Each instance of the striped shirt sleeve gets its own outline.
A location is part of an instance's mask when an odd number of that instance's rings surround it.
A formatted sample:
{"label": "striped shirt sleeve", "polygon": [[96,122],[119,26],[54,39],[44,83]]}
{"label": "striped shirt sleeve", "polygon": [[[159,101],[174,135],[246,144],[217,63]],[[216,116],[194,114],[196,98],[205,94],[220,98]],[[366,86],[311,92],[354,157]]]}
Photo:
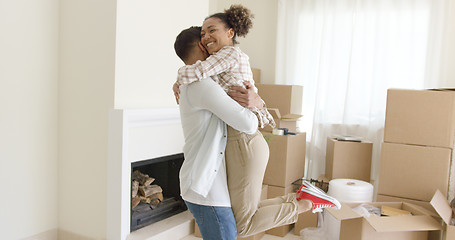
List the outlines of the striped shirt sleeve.
{"label": "striped shirt sleeve", "polygon": [[177,83],[180,85],[184,85],[189,84],[196,81],[199,81],[205,78],[219,74],[223,72],[229,71],[238,64],[239,60],[239,54],[237,50],[233,47],[228,46],[223,48],[215,54],[209,56],[206,60],[202,61],[198,61],[192,65],[186,65],[180,68],[178,71]]}

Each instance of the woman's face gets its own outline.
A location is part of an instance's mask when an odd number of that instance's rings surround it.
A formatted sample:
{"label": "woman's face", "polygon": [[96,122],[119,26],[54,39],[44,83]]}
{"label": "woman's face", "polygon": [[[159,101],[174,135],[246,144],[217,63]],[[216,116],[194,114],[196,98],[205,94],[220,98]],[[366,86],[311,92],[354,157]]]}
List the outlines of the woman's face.
{"label": "woman's face", "polygon": [[234,34],[233,28],[226,28],[224,23],[218,18],[211,17],[205,20],[202,26],[201,35],[201,41],[203,45],[207,50],[209,54],[213,54],[213,53],[218,51],[222,48],[226,46],[233,46],[232,38]]}

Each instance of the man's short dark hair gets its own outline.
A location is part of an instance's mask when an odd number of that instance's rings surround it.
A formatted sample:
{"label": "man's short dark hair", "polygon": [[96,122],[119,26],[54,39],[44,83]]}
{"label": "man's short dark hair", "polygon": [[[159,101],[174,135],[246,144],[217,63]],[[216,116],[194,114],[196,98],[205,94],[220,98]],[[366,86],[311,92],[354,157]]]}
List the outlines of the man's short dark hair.
{"label": "man's short dark hair", "polygon": [[184,30],[177,36],[174,44],[174,48],[176,53],[183,61],[188,58],[192,48],[196,45],[197,45],[200,40],[201,27],[195,26],[193,26],[189,28]]}

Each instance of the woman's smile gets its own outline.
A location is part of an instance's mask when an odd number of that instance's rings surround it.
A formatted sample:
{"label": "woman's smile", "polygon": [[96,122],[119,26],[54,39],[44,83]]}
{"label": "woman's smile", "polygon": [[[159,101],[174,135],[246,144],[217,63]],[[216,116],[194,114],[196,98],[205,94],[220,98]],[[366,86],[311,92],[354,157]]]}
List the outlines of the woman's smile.
{"label": "woman's smile", "polygon": [[233,46],[232,38],[234,34],[232,28],[227,28],[221,20],[217,18],[209,18],[204,21],[202,26],[201,35],[201,42],[206,48],[210,55],[218,51],[222,48],[226,46]]}

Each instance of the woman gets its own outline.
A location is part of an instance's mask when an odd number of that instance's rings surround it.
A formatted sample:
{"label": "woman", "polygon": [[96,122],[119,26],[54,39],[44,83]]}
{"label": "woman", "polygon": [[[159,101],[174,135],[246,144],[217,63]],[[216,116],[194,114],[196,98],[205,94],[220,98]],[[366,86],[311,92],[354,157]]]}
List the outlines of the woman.
{"label": "woman", "polygon": [[[296,222],[299,213],[313,209],[313,212],[323,206],[319,203],[322,199],[326,205],[339,206],[337,201],[316,190],[308,184],[300,188],[298,196],[294,193],[272,199],[260,201],[262,183],[269,156],[268,146],[262,134],[258,131],[253,134],[245,134],[228,126],[228,137],[225,154],[226,160],[228,187],[231,201],[231,205],[236,221],[239,236],[249,236],[276,227]],[[234,5],[222,13],[214,14],[206,18],[202,26],[201,37],[201,43],[211,55],[204,61],[199,61],[192,65],[188,65],[179,69],[177,82],[174,86],[174,91],[178,99],[178,86],[200,80],[210,76],[228,92],[231,87],[237,89],[246,85],[255,88],[248,56],[235,46],[237,36],[246,36],[252,26],[251,15],[249,10],[240,5]],[[256,115],[262,128],[268,124],[275,126],[273,119],[265,107],[265,102],[263,108],[250,108]]]}

